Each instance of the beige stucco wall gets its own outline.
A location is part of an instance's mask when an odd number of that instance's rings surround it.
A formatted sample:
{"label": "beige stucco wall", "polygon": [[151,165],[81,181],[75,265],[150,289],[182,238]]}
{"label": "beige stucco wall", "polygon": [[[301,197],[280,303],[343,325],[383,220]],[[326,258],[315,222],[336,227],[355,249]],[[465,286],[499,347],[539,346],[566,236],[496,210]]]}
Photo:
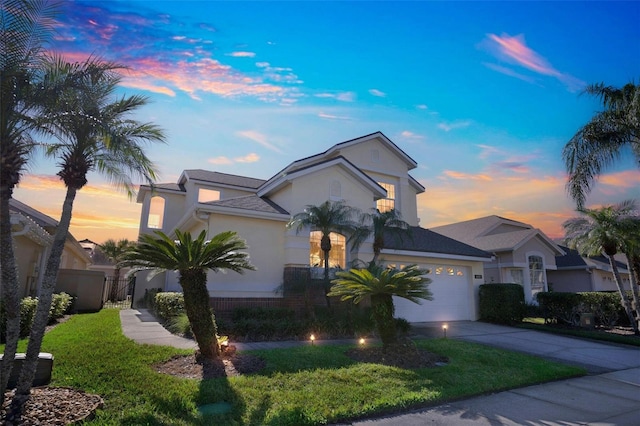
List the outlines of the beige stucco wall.
{"label": "beige stucco wall", "polygon": [[539,238],[535,237],[528,241],[514,252],[514,261],[527,265],[528,265],[528,256],[533,255],[541,255],[544,259],[545,269],[555,269],[556,265],[555,259],[556,253],[546,244]]}
{"label": "beige stucco wall", "polygon": [[140,225],[139,232],[144,234],[151,233],[156,229],[148,228],[147,226],[150,204],[152,196],[159,196],[165,200],[165,206],[161,231],[168,234],[172,232],[179,221],[183,216],[185,212],[185,195],[181,193],[174,193],[166,191],[159,191],[153,194],[149,191],[146,191],[142,205],[140,220]]}
{"label": "beige stucco wall", "polygon": [[39,274],[44,271],[40,271],[42,263],[42,256],[45,256],[45,247],[41,246],[24,236],[19,236],[14,238],[14,253],[16,260],[16,264],[18,271],[18,279],[21,296],[27,296],[32,295],[29,290],[35,291],[37,288],[37,281]]}
{"label": "beige stucco wall", "polygon": [[80,312],[97,311],[102,308],[102,297],[105,280],[104,273],[100,271],[80,270],[60,269],[57,277],[55,293],[64,292],[76,297],[75,305],[74,306],[75,310]]}
{"label": "beige stucco wall", "polygon": [[592,274],[586,271],[585,269],[556,271],[548,271],[547,274],[548,283],[552,284],[553,291],[558,292],[575,292],[594,291],[595,289],[592,282],[593,278]]}

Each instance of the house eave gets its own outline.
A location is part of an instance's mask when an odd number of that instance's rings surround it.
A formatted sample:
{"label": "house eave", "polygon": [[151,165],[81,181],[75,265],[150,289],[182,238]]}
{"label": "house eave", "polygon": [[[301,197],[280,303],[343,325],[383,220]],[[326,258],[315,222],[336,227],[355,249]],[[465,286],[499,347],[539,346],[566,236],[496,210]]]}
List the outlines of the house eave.
{"label": "house eave", "polygon": [[451,254],[431,252],[427,252],[404,250],[395,250],[385,249],[381,251],[381,254],[385,254],[403,256],[409,256],[416,257],[445,259],[458,260],[481,262],[490,262],[492,258],[488,257],[471,256]]}

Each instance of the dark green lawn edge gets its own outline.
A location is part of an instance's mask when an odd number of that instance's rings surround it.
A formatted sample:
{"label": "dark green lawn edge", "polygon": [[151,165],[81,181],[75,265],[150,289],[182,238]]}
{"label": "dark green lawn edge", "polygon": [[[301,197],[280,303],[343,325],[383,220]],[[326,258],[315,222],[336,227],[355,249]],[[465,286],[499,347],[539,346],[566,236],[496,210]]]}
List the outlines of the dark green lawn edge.
{"label": "dark green lawn edge", "polygon": [[606,342],[638,347],[640,347],[640,337],[636,336],[622,336],[614,334],[584,330],[577,330],[558,328],[545,325],[529,323],[516,324],[515,327],[519,328],[535,330],[553,334],[565,335],[589,340]]}

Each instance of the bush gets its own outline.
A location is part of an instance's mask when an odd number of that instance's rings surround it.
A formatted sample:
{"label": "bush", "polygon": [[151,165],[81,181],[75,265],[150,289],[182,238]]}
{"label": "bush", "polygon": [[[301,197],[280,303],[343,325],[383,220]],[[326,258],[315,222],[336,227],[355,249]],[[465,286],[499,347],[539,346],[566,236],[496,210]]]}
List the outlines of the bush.
{"label": "bush", "polygon": [[73,298],[69,294],[62,292],[63,293],[54,294],[52,300],[49,316],[49,321],[51,322],[61,318],[67,313],[72,304]]}
{"label": "bush", "polygon": [[620,297],[618,293],[614,292],[584,292],[576,293],[547,292],[538,294],[537,299],[543,311],[545,322],[551,322],[562,323],[576,326],[580,325],[580,316],[584,313],[593,313],[595,323],[606,327],[610,327],[618,323],[620,318],[625,318],[626,314],[622,310]]}
{"label": "bush", "polygon": [[526,311],[526,307],[524,299],[524,291],[522,286],[518,284],[484,284],[479,287],[480,319],[486,321],[507,324],[521,322],[525,315]]}
{"label": "bush", "polygon": [[29,335],[32,325],[34,317],[36,312],[38,300],[37,298],[28,297],[21,300],[20,311],[20,337],[25,337]]}
{"label": "bush", "polygon": [[577,293],[555,292],[540,292],[535,296],[542,309],[545,320],[545,322],[554,322],[575,325],[580,325],[580,306],[581,298]]}
{"label": "bush", "polygon": [[155,295],[154,302],[155,307],[154,312],[162,321],[166,321],[185,312],[184,301],[184,297],[182,293],[172,292],[160,292]]}
{"label": "bush", "polygon": [[[20,338],[27,337],[30,333],[37,307],[38,298],[26,297],[21,300],[20,305]],[[55,321],[65,315],[72,303],[72,297],[64,292],[59,294],[54,294],[51,305],[49,317],[49,322]],[[6,335],[6,315],[3,300],[0,303],[0,339],[4,343]]]}

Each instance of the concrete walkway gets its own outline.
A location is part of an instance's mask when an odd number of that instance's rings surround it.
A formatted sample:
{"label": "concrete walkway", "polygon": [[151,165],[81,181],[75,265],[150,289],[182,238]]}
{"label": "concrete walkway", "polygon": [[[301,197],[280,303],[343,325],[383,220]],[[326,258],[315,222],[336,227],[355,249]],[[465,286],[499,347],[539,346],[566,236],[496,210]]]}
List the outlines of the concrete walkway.
{"label": "concrete walkway", "polygon": [[[375,419],[357,421],[347,424],[360,426],[477,425],[483,426],[510,425],[595,425],[635,426],[640,425],[640,348],[606,344],[539,332],[478,322],[462,321],[447,324],[447,338],[459,339],[526,353],[586,368],[590,375],[583,377],[538,385],[468,399],[402,414]],[[194,350],[196,346],[192,340],[177,337],[165,330],[147,310],[120,310],[123,333],[137,343],[167,345]],[[284,342],[234,343],[238,350],[282,348],[310,344],[308,341]],[[427,337],[440,337],[444,335],[441,323],[415,323],[414,328],[415,334]],[[353,339],[336,341],[316,341],[316,344],[356,343]]]}

